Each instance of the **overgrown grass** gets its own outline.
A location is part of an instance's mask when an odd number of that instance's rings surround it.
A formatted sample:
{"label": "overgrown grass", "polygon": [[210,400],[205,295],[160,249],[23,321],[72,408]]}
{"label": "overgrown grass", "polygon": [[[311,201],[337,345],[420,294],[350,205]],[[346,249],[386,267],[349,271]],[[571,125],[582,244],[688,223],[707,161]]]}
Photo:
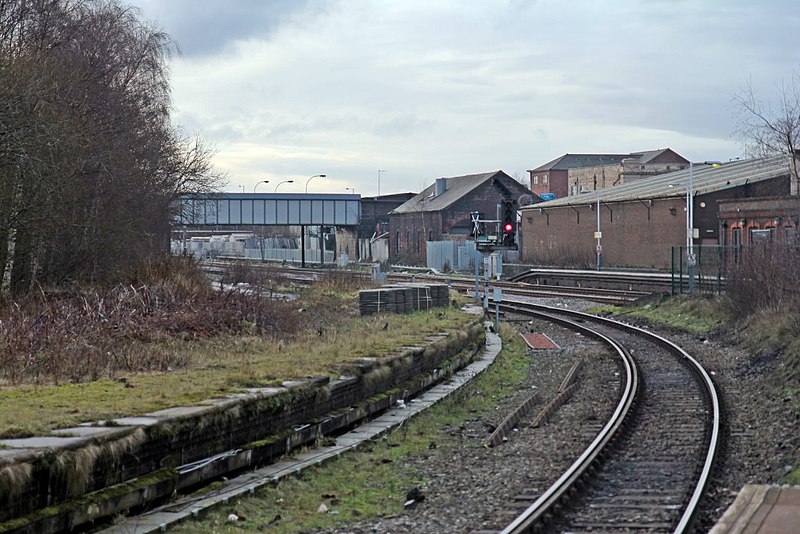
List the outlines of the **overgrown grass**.
{"label": "overgrown grass", "polygon": [[[264,489],[254,496],[214,509],[201,521],[190,520],[178,526],[175,532],[209,532],[226,533],[247,530],[287,533],[337,527],[347,522],[370,518],[402,514],[407,492],[416,486],[424,487],[427,482],[409,467],[409,457],[451,456],[454,446],[463,446],[459,437],[452,436],[442,429],[460,426],[465,420],[478,418],[495,409],[499,399],[515,391],[517,384],[525,378],[531,361],[521,340],[512,327],[503,324],[501,331],[503,338],[503,349],[494,364],[468,386],[404,425],[385,439],[320,467],[316,467]],[[244,519],[234,523],[226,521],[231,512]],[[320,503],[337,514],[318,513]]]}
{"label": "overgrown grass", "polygon": [[598,306],[587,310],[591,313],[614,316],[619,318],[630,317],[645,319],[652,325],[679,329],[696,334],[707,334],[727,323],[730,319],[725,306],[713,298],[702,296],[676,296],[640,304],[620,306]]}
{"label": "overgrown grass", "polygon": [[384,356],[404,346],[422,345],[428,335],[456,330],[474,318],[451,306],[405,315],[358,316],[357,303],[358,278],[333,272],[312,286],[301,290],[297,300],[287,302],[234,292],[214,292],[190,260],[177,260],[177,264],[152,264],[131,275],[131,284],[100,292],[74,291],[41,295],[0,314],[0,375],[6,379],[0,390],[0,437],[21,437],[40,434],[82,422],[136,415],[241,391],[245,388],[276,385],[286,380],[318,375],[339,376],[343,365],[358,358]]}

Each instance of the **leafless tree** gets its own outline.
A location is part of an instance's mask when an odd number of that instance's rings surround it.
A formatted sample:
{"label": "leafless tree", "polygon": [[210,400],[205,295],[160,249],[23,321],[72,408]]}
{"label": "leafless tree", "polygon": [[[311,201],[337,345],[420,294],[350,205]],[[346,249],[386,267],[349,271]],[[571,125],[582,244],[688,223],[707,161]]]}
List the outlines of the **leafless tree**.
{"label": "leafless tree", "polygon": [[212,150],[199,138],[188,138],[171,124],[168,60],[178,49],[168,34],[141,22],[135,9],[121,5],[117,0],[0,0],[0,278],[12,292],[23,293],[38,283],[52,284],[70,280],[108,279],[125,266],[166,249],[171,207],[179,194],[213,189],[221,177],[210,165]]}
{"label": "leafless tree", "polygon": [[758,96],[749,81],[744,90],[734,97],[734,101],[738,108],[738,119],[737,134],[743,142],[749,156],[764,157],[782,154],[790,156],[790,161],[792,180],[792,192],[797,193],[800,175],[796,156],[800,147],[800,73],[794,72],[790,82],[781,81],[778,85],[775,99],[764,100]]}

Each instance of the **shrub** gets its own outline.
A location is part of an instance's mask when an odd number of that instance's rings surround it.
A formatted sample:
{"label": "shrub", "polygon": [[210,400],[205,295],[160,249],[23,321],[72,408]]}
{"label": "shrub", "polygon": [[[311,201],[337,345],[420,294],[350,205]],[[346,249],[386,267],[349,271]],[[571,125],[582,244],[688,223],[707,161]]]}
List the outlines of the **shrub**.
{"label": "shrub", "polygon": [[738,262],[728,269],[726,284],[727,303],[735,315],[742,317],[764,310],[800,311],[800,289],[797,283],[797,276],[800,271],[800,250],[793,246],[787,246],[783,244],[770,243],[743,249]]}

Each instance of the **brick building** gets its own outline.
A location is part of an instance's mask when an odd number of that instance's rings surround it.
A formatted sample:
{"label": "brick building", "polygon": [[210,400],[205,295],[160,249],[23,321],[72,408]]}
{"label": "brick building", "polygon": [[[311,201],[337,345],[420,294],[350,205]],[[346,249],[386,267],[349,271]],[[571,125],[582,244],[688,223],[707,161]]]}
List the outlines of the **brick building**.
{"label": "brick building", "polygon": [[727,199],[718,201],[719,211],[719,224],[720,244],[734,246],[746,246],[764,241],[793,242],[798,238],[797,229],[800,222],[800,197],[791,197],[779,196],[748,199]]}
{"label": "brick building", "polygon": [[415,196],[414,193],[409,192],[361,198],[361,216],[358,228],[359,252],[359,260],[366,261],[385,261],[389,256],[388,252],[389,226],[389,213]]}
{"label": "brick building", "polygon": [[566,154],[535,169],[527,171],[530,177],[532,191],[538,195],[549,193],[555,194],[558,198],[590,192],[600,189],[632,182],[636,180],[687,168],[690,162],[668,148],[655,150],[626,154]]}
{"label": "brick building", "polygon": [[[521,259],[524,263],[586,267],[594,266],[597,241],[595,235],[598,224],[598,205],[603,265],[669,268],[671,263],[671,248],[685,245],[687,234],[686,195],[690,178],[689,168],[585,194],[557,199],[521,209],[520,232],[524,234]],[[790,191],[789,157],[777,156],[771,158],[736,161],[716,166],[695,166],[692,173],[693,244],[719,244],[723,229],[719,213],[726,201],[768,197],[788,198]]]}
{"label": "brick building", "polygon": [[470,234],[470,212],[479,211],[484,219],[496,219],[496,205],[503,199],[522,200],[522,204],[541,201],[525,185],[521,184],[504,172],[499,171],[457,177],[437,178],[434,183],[389,214],[390,248],[392,258],[401,257],[408,262],[424,262],[426,255],[426,241],[451,240],[465,240]]}

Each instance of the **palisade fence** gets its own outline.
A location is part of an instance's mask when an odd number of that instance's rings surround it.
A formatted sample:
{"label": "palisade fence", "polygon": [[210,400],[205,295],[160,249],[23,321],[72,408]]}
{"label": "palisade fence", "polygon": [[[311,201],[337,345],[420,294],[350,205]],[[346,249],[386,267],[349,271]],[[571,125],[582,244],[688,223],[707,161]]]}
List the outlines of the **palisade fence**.
{"label": "palisade fence", "polygon": [[[266,238],[250,237],[234,240],[227,237],[206,240],[172,241],[172,254],[178,254],[185,253],[201,259],[223,257],[239,257],[256,260],[277,261],[289,263],[301,263],[302,259],[299,238]],[[312,264],[320,262],[320,252],[317,238],[306,239],[305,261]],[[336,260],[335,252],[327,250],[324,253],[324,263],[331,264]]]}
{"label": "palisade fence", "polygon": [[[439,270],[457,270],[461,271],[466,270],[471,272],[475,269],[476,249],[474,241],[426,241],[426,267]],[[519,251],[503,251],[503,263],[518,263],[519,259]]]}
{"label": "palisade fence", "polygon": [[[710,293],[720,293],[724,290],[726,277],[734,267],[738,264],[759,245],[744,246],[696,245],[691,248],[695,256],[695,264],[693,268],[694,290],[699,292]],[[690,284],[685,245],[671,248],[672,294],[690,293]]]}

